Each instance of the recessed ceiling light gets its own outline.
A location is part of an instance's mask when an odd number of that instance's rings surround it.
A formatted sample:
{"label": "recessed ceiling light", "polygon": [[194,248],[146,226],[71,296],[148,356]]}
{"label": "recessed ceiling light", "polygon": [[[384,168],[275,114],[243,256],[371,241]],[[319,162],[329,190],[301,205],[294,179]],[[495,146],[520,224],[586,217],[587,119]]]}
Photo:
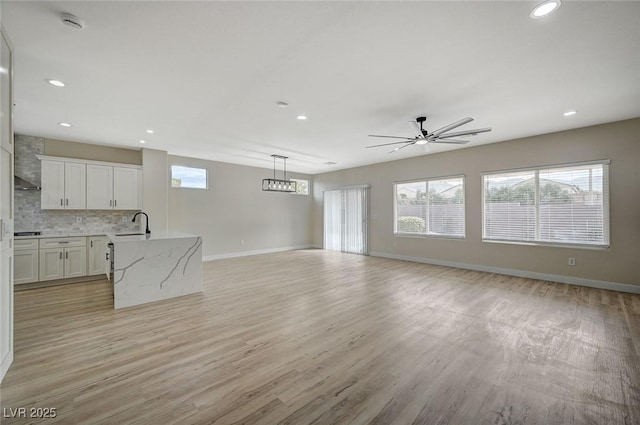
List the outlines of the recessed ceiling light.
{"label": "recessed ceiling light", "polygon": [[288,105],[289,104],[283,101],[278,101],[277,103],[276,101],[276,105],[281,108],[286,108]]}
{"label": "recessed ceiling light", "polygon": [[45,81],[54,86],[59,87],[64,87],[65,85],[65,83],[61,81],[53,79],[46,79]]}
{"label": "recessed ceiling light", "polygon": [[541,18],[550,14],[556,10],[561,6],[561,0],[546,0],[539,4],[531,11],[530,16],[531,18],[536,19]]}
{"label": "recessed ceiling light", "polygon": [[67,127],[71,127],[73,126],[69,123],[65,122],[60,122],[58,123],[60,126]]}
{"label": "recessed ceiling light", "polygon": [[155,133],[154,132],[154,130],[150,129],[148,129],[147,128],[146,133],[151,134]]}
{"label": "recessed ceiling light", "polygon": [[566,117],[571,116],[577,114],[577,111],[575,110],[569,110],[565,112],[562,114]]}
{"label": "recessed ceiling light", "polygon": [[297,118],[299,120],[307,120],[307,116],[303,115],[298,115]]}
{"label": "recessed ceiling light", "polygon": [[147,142],[144,140],[140,140],[139,143],[144,144]]}

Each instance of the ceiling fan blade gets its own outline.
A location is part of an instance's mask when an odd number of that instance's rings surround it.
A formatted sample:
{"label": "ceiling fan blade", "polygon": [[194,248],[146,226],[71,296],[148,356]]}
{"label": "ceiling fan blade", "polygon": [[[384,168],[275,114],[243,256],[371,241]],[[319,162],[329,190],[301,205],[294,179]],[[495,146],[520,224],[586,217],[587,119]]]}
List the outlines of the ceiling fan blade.
{"label": "ceiling fan blade", "polygon": [[414,143],[410,141],[401,141],[399,142],[394,142],[390,143],[380,144],[368,146],[364,147],[366,148],[372,148],[386,146],[398,144],[409,143]]}
{"label": "ceiling fan blade", "polygon": [[395,136],[377,135],[369,135],[367,136],[372,137],[387,138],[400,139],[413,140],[413,138],[399,136]]}
{"label": "ceiling fan blade", "polygon": [[430,143],[436,143],[455,144],[465,144],[470,142],[468,141],[452,139],[442,139],[438,138],[429,142]]}
{"label": "ceiling fan blade", "polygon": [[441,128],[433,132],[430,136],[438,136],[448,131],[453,129],[470,122],[473,121],[473,118],[467,117]]}
{"label": "ceiling fan blade", "polygon": [[415,144],[415,142],[409,142],[403,146],[395,149],[387,153],[389,153],[389,154],[397,151],[407,147]]}
{"label": "ceiling fan blade", "polygon": [[467,130],[458,132],[443,134],[440,135],[440,137],[447,138],[451,137],[455,137],[469,135],[476,135],[480,133],[488,132],[492,130],[491,128],[483,128],[481,129]]}
{"label": "ceiling fan blade", "polygon": [[408,123],[414,133],[416,137],[420,139],[424,139],[424,135],[423,135],[417,122],[415,121],[409,121]]}

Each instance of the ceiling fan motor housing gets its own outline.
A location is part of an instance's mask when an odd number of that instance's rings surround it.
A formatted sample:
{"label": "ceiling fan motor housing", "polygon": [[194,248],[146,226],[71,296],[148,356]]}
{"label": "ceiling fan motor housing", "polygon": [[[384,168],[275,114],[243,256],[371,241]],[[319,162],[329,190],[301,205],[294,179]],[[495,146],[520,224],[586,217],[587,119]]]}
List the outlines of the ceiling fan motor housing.
{"label": "ceiling fan motor housing", "polygon": [[423,128],[423,122],[425,122],[427,118],[424,116],[420,117],[418,117],[416,118],[416,122],[420,124],[420,130],[423,136],[425,137],[428,135],[428,131],[424,129]]}

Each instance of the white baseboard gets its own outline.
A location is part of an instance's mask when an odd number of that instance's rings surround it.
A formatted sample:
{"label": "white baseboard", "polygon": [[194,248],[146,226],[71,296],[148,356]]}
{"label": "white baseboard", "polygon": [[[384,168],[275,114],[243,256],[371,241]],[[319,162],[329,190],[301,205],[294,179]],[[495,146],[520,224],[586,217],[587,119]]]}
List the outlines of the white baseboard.
{"label": "white baseboard", "polygon": [[306,245],[300,245],[265,249],[259,250],[245,251],[235,252],[215,255],[203,256],[203,261],[209,261],[223,259],[256,255],[280,252],[297,250],[306,249],[312,248],[312,245],[308,244]]}
{"label": "white baseboard", "polygon": [[0,382],[2,381],[13,361],[13,351],[12,349],[2,361],[0,365]]}
{"label": "white baseboard", "polygon": [[311,247],[315,249],[323,249],[323,245],[321,244],[312,244]]}
{"label": "white baseboard", "polygon": [[406,256],[380,252],[370,252],[369,256],[423,263],[472,270],[501,274],[556,282],[576,285],[617,291],[638,294],[640,294],[640,286],[626,284],[567,276],[512,269],[472,264],[427,258]]}

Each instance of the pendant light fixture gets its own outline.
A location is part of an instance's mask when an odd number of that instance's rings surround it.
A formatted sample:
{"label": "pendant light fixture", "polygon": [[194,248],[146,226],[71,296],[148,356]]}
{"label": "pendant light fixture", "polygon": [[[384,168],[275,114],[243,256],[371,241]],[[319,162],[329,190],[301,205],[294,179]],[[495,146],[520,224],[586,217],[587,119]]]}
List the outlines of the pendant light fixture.
{"label": "pendant light fixture", "polygon": [[[273,178],[262,179],[262,191],[287,192],[296,192],[297,187],[297,183],[288,179],[286,175],[286,161],[289,157],[274,154],[270,156],[273,157],[274,165]],[[277,179],[276,177],[276,159],[283,159],[283,179]]]}

